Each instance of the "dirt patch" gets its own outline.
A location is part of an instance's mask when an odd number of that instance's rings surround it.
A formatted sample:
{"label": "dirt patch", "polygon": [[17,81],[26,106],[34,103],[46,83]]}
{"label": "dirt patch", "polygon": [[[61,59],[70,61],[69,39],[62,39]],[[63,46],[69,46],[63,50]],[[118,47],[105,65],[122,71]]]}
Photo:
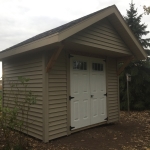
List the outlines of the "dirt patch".
{"label": "dirt patch", "polygon": [[[45,144],[42,142],[33,138],[30,138],[30,142],[29,143],[30,147],[34,150],[87,150],[150,150],[150,111],[146,111],[142,112],[131,112],[131,113],[130,117],[127,112],[121,112],[120,117],[120,122],[113,124],[106,125],[100,126],[82,131],[74,134],[51,141],[49,143]],[[3,143],[0,142],[1,148],[2,148]],[[0,137],[1,140],[3,138],[1,137]]]}

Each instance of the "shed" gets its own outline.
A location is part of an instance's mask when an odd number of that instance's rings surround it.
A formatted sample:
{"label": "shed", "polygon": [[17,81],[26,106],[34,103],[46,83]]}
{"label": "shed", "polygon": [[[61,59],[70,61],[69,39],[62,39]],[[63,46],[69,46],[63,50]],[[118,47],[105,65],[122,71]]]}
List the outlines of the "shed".
{"label": "shed", "polygon": [[[3,75],[10,78],[15,81],[18,76],[24,76],[30,79],[28,88],[37,96],[37,103],[31,109],[29,116],[30,123],[29,128],[29,134],[32,136],[47,142],[50,140],[63,136],[98,125],[119,121],[119,82],[118,77],[128,63],[133,59],[145,59],[147,56],[141,45],[125,22],[122,16],[115,5],[111,6],[58,27],[40,34],[5,50],[0,53],[0,60],[2,60],[3,68]],[[7,93],[10,90],[5,80],[3,80],[3,106],[7,105],[13,108],[13,104],[7,98]],[[117,65],[120,61],[124,64],[119,69]]]}

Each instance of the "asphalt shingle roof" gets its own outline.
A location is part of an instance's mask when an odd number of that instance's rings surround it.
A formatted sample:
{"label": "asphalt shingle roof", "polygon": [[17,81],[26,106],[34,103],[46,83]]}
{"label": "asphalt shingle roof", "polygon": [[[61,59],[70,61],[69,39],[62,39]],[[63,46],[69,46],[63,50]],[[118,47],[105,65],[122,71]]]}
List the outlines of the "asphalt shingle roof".
{"label": "asphalt shingle roof", "polygon": [[110,6],[106,8],[102,9],[98,11],[88,15],[72,21],[70,22],[55,28],[42,33],[37,35],[22,42],[11,47],[7,49],[4,50],[8,50],[19,47],[20,46],[24,45],[29,43],[43,38],[53,34],[58,33],[66,29],[79,23],[80,22],[81,22],[91,17],[91,16],[95,16],[93,15],[97,14],[102,11],[109,8],[110,7],[115,6],[114,5]]}

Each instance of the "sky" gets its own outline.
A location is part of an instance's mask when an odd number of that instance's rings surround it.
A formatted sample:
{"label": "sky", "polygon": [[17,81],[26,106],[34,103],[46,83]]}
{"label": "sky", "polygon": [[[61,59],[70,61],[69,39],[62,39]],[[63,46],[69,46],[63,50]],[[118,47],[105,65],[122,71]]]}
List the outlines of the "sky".
{"label": "sky", "polygon": [[[99,10],[104,8],[115,4],[123,16],[127,15],[126,14],[126,9],[129,9],[129,3],[131,3],[131,0],[95,0],[39,0],[0,0],[0,51],[1,51],[7,48],[25,40],[31,37],[61,25],[68,22],[79,18]],[[149,0],[133,0],[133,3],[135,3],[135,7],[139,10],[138,11],[139,14],[143,13],[143,5],[150,6]],[[142,23],[144,23],[148,26],[147,30],[150,31],[150,14],[149,16],[145,15],[143,15]],[[1,62],[0,65],[0,78],[2,74],[1,69]],[[146,37],[150,37],[150,33],[149,35]]]}

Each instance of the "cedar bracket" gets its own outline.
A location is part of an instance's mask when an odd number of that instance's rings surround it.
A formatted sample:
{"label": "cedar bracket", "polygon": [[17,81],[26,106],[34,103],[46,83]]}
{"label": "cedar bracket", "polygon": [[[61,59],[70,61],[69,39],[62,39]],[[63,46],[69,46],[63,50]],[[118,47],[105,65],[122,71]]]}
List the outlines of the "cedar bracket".
{"label": "cedar bracket", "polygon": [[46,72],[48,72],[51,68],[52,70],[52,66],[53,67],[55,63],[58,58],[58,57],[60,54],[60,53],[62,50],[64,46],[65,45],[61,45],[58,49],[54,51],[46,67]]}
{"label": "cedar bracket", "polygon": [[123,65],[117,70],[117,75],[119,76],[123,71],[126,66],[132,61],[134,57],[132,56],[127,58],[125,59],[127,60],[125,60]]}
{"label": "cedar bracket", "polygon": [[70,130],[74,129],[75,127],[70,126]]}

